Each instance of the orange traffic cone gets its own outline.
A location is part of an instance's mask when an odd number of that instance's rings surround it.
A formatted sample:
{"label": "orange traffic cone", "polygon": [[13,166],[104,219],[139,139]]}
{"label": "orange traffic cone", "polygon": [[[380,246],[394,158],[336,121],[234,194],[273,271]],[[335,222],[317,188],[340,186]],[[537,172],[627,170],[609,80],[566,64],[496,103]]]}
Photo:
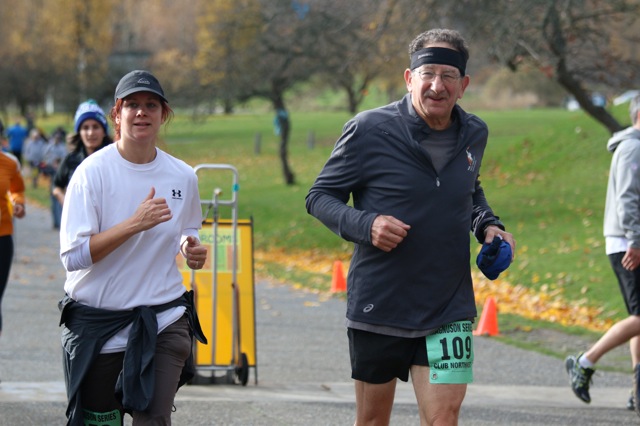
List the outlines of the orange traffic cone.
{"label": "orange traffic cone", "polygon": [[346,282],[341,261],[335,261],[333,267],[333,274],[331,288],[332,293],[340,292],[344,292],[347,290],[346,286]]}
{"label": "orange traffic cone", "polygon": [[477,329],[473,333],[473,335],[484,335],[493,336],[499,334],[496,303],[494,298],[490,296],[486,299],[480,319],[478,325]]}

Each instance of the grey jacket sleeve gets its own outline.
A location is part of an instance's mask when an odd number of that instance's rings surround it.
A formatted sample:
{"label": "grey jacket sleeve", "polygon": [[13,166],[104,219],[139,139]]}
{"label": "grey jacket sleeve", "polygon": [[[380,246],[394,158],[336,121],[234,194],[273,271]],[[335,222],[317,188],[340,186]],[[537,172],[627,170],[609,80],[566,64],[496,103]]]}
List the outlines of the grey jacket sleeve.
{"label": "grey jacket sleeve", "polygon": [[615,208],[626,237],[634,248],[640,248],[640,179],[638,176],[640,164],[640,144],[632,143],[625,143],[618,148],[619,152],[618,163],[616,167],[610,172],[615,173],[615,180],[617,184],[616,193]]}

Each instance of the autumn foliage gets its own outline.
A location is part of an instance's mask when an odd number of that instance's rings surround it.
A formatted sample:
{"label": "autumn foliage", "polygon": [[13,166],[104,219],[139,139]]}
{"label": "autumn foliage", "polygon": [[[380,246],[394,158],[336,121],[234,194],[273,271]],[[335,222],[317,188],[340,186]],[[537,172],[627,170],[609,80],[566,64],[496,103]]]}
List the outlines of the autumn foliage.
{"label": "autumn foliage", "polygon": [[[502,274],[500,278],[490,281],[474,268],[472,273],[477,304],[480,306],[485,299],[490,296],[495,298],[499,314],[515,314],[533,320],[540,320],[559,324],[563,326],[578,326],[595,331],[605,331],[613,324],[613,320],[604,315],[601,308],[590,306],[586,298],[575,301],[570,301],[564,298],[561,290],[550,290],[549,286],[543,285],[538,290],[519,285],[512,285],[509,281],[509,274],[508,270]],[[332,266],[336,260],[324,254],[312,251],[300,252],[288,252],[278,249],[256,252],[257,272],[264,272],[264,262],[276,263],[287,269],[294,269],[326,276],[326,292],[329,291],[332,275]],[[343,264],[348,267],[348,259],[342,259]],[[296,283],[292,283],[299,288],[305,287]]]}

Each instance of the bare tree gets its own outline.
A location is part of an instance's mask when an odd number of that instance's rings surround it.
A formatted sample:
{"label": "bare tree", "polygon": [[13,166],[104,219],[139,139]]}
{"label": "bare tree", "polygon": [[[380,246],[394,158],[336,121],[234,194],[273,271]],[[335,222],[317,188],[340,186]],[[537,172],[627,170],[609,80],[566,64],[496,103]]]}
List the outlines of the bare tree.
{"label": "bare tree", "polygon": [[256,0],[201,0],[198,5],[198,14],[196,36],[196,51],[194,66],[206,96],[222,104],[226,113],[231,113],[236,102],[246,100],[249,96],[245,87],[253,85],[252,79],[256,76],[255,64],[256,46],[260,36],[262,24],[261,3]]}
{"label": "bare tree", "polygon": [[[57,73],[53,66],[55,58],[46,54],[52,50],[51,39],[46,39],[47,29],[42,24],[43,20],[46,15],[48,2],[41,0],[27,0],[25,1],[11,1],[3,5],[3,27],[1,31],[3,43],[0,47],[4,65],[0,70],[0,98],[5,102],[15,102],[22,115],[26,115],[30,106],[42,100],[51,81],[55,81]],[[52,71],[47,76],[47,69]]]}
{"label": "bare tree", "polygon": [[618,35],[622,32],[628,38],[623,44],[638,44],[638,31],[628,30],[638,25],[640,4],[637,0],[530,0],[524,1],[502,0],[467,0],[456,2],[444,12],[464,20],[474,37],[488,41],[489,54],[502,64],[515,71],[525,64],[532,63],[572,94],[583,109],[612,133],[623,128],[604,107],[594,105],[591,98],[591,92],[599,87],[616,88],[629,88],[630,83],[640,83],[637,71],[640,65],[640,59],[619,48],[621,41]]}
{"label": "bare tree", "polygon": [[200,50],[196,60],[204,82],[218,87],[217,91],[226,99],[242,101],[259,96],[270,101],[276,115],[275,122],[280,140],[279,151],[285,183],[291,185],[295,183],[295,176],[288,160],[288,150],[291,122],[285,96],[286,92],[297,84],[304,82],[325,69],[328,61],[327,54],[336,52],[331,36],[337,30],[347,27],[343,15],[344,7],[335,9],[332,1],[319,1],[315,2],[268,0],[245,0],[234,2],[227,0],[216,0],[202,3],[203,11],[199,29]]}
{"label": "bare tree", "polygon": [[330,27],[333,23],[324,21],[329,16],[319,3],[287,2],[266,0],[261,2],[261,10],[262,26],[255,50],[256,62],[253,71],[258,71],[253,88],[248,91],[247,95],[264,97],[270,100],[276,113],[275,123],[280,137],[279,152],[285,184],[292,186],[295,182],[295,176],[288,162],[288,146],[291,126],[291,122],[285,99],[285,92],[296,84],[306,81],[320,69],[321,59],[319,54],[322,50],[324,38],[324,29]]}
{"label": "bare tree", "polygon": [[[72,88],[77,88],[73,97],[74,103],[81,102],[89,98],[94,98],[99,101],[112,98],[106,95],[110,90],[109,81],[105,78],[108,68],[108,63],[106,59],[111,51],[113,34],[109,19],[113,6],[113,1],[89,2],[81,0],[67,0],[71,19],[68,23],[56,22],[51,23],[49,29],[53,30],[61,25],[68,25],[71,36],[57,50],[62,59],[68,63],[68,68],[75,65],[75,69],[64,70],[65,77],[74,76]],[[61,65],[58,69],[65,69]]]}
{"label": "bare tree", "polygon": [[385,65],[391,58],[395,59],[398,52],[395,43],[389,43],[398,33],[393,32],[394,14],[398,0],[384,0],[376,2],[365,0],[355,0],[348,2],[337,0],[325,0],[333,11],[339,11],[340,20],[338,26],[325,28],[326,51],[322,52],[323,66],[321,73],[324,77],[323,81],[332,87],[344,90],[347,96],[347,109],[352,113],[356,113],[359,105],[363,100],[371,83],[385,72]]}
{"label": "bare tree", "polygon": [[[438,26],[459,29],[473,46],[473,67],[478,67],[487,56],[515,71],[532,66],[559,83],[591,115],[613,132],[622,126],[603,108],[592,104],[591,91],[636,88],[640,83],[638,45],[640,0],[464,0],[449,2],[430,0],[313,0],[141,0],[137,2],[69,0],[3,0],[0,52],[6,65],[0,68],[0,109],[15,102],[24,113],[30,106],[42,104],[45,95],[66,96],[69,105],[85,97],[108,100],[119,77],[134,66],[153,66],[164,82],[173,99],[194,105],[219,103],[230,113],[234,104],[257,96],[271,101],[280,133],[280,152],[285,180],[290,185],[296,181],[287,156],[291,124],[284,94],[294,86],[324,74],[322,82],[346,91],[350,111],[355,113],[373,80],[394,95],[403,84],[401,73],[408,64],[407,45],[417,33]],[[143,15],[155,25],[137,25],[137,17]]]}

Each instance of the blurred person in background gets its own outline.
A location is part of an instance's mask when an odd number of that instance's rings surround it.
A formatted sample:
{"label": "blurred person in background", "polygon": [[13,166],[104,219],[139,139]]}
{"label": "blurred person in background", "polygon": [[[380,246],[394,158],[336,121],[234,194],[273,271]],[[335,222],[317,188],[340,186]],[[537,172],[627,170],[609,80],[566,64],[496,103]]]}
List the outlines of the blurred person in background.
{"label": "blurred person in background", "polygon": [[575,395],[585,403],[590,403],[591,399],[589,391],[596,364],[603,355],[629,341],[633,373],[633,386],[626,408],[634,410],[640,415],[638,400],[640,389],[640,175],[638,171],[640,164],[640,94],[630,101],[629,110],[632,126],[615,133],[608,141],[607,148],[612,154],[605,204],[604,225],[605,249],[624,300],[628,316],[612,325],[599,340],[583,353],[569,356],[565,359],[565,367],[570,379],[570,385]]}
{"label": "blurred person in background", "polygon": [[24,142],[28,135],[28,130],[21,124],[19,120],[16,120],[14,124],[7,129],[7,135],[9,146],[10,151],[18,160],[22,165],[22,155]]}
{"label": "blurred person in background", "polygon": [[69,143],[71,150],[62,160],[53,178],[53,185],[52,194],[60,205],[63,206],[66,190],[72,176],[79,164],[87,157],[104,147],[114,142],[109,135],[109,129],[105,113],[95,101],[91,99],[80,104],[74,116],[74,132],[69,137]]}
{"label": "blurred person in background", "polygon": [[48,143],[46,136],[42,130],[34,127],[29,133],[29,136],[25,142],[24,153],[25,159],[30,169],[30,173],[32,181],[32,186],[34,189],[38,187],[38,180],[43,171],[44,165],[44,158]]}
{"label": "blurred person in background", "polygon": [[66,131],[61,127],[57,127],[52,133],[47,143],[44,154],[44,162],[43,173],[44,175],[52,178],[63,160],[69,152],[66,139]]}
{"label": "blurred person in background", "polygon": [[[9,153],[0,152],[0,308],[1,308],[2,299],[7,285],[14,252],[14,241],[13,236],[14,230],[13,217],[20,218],[24,217],[26,212],[24,195],[25,187],[20,168],[20,164],[16,157]],[[2,334],[2,315],[0,309],[0,335]]]}
{"label": "blurred person in background", "polygon": [[69,152],[67,147],[66,138],[66,132],[62,127],[58,127],[53,132],[45,150],[44,157],[44,166],[41,172],[50,180],[50,203],[53,226],[54,229],[59,229],[62,209],[62,205],[53,194],[54,184],[54,177],[60,165]]}

